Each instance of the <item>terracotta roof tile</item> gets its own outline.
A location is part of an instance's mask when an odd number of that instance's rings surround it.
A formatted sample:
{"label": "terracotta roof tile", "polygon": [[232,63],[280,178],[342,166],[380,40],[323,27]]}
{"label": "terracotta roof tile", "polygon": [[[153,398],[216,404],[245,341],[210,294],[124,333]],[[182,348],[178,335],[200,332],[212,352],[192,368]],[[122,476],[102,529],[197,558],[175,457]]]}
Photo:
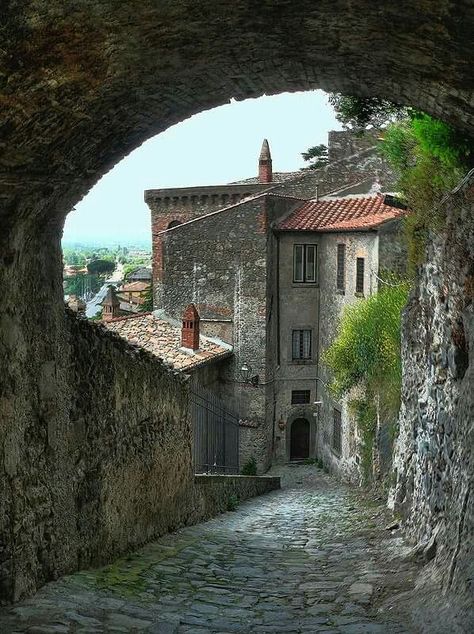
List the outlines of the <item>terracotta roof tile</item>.
{"label": "terracotta roof tile", "polygon": [[147,290],[151,286],[149,282],[141,281],[135,281],[133,282],[124,284],[120,290],[120,292],[139,292]]}
{"label": "terracotta roof tile", "polygon": [[313,200],[305,202],[278,225],[278,229],[285,231],[344,231],[376,228],[384,222],[406,215],[407,211],[386,203],[383,195],[374,195],[370,196],[360,196],[322,199],[318,201]]}
{"label": "terracotta roof tile", "polygon": [[215,360],[229,356],[232,352],[229,348],[217,344],[203,337],[200,338],[200,349],[194,352],[184,350],[181,346],[181,329],[162,319],[160,319],[149,313],[122,318],[118,318],[107,322],[102,322],[109,330],[113,331],[131,343],[139,346],[152,353],[177,370],[190,369]]}

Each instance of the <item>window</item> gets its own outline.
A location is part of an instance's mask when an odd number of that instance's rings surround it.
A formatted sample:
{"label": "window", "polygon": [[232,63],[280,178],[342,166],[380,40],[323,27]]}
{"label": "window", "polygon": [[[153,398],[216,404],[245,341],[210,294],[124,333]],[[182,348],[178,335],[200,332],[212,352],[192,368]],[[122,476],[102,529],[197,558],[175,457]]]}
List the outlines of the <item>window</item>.
{"label": "window", "polygon": [[365,258],[358,257],[356,261],[356,293],[360,294],[364,294],[364,274]]}
{"label": "window", "polygon": [[339,455],[341,454],[342,446],[342,433],[341,412],[335,408],[333,411],[333,432],[332,447],[335,453]]}
{"label": "window", "polygon": [[311,359],[311,330],[293,330],[292,335],[292,360],[302,360]]}
{"label": "window", "polygon": [[338,291],[344,291],[345,287],[345,258],[346,244],[337,244],[337,267],[336,286]]}
{"label": "window", "polygon": [[293,281],[300,283],[315,283],[317,280],[317,245],[305,244],[305,245],[298,244],[294,245],[293,258]]}
{"label": "window", "polygon": [[310,403],[310,390],[293,390],[291,393],[291,404],[306,404]]}

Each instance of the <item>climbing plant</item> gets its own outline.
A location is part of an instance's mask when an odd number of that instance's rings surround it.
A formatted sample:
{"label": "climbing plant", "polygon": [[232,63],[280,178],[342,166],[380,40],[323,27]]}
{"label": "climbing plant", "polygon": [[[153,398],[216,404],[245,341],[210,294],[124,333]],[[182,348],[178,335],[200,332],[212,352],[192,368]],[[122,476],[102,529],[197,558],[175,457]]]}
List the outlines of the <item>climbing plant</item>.
{"label": "climbing plant", "polygon": [[346,308],[338,325],[336,338],[323,355],[323,361],[331,370],[334,376],[331,388],[336,398],[349,396],[349,406],[357,421],[362,443],[363,472],[367,478],[371,469],[373,440],[375,435],[377,415],[389,420],[395,419],[399,408],[401,384],[401,313],[407,301],[409,286],[407,282],[399,281],[372,296]]}
{"label": "climbing plant", "polygon": [[429,231],[439,229],[443,224],[444,218],[440,209],[439,202],[445,192],[451,190],[474,163],[474,142],[449,125],[426,114],[412,111],[407,119],[390,124],[384,131],[380,147],[382,154],[388,161],[398,175],[398,189],[411,211],[405,222],[407,240],[409,269],[412,274],[417,264],[423,261],[426,239]]}

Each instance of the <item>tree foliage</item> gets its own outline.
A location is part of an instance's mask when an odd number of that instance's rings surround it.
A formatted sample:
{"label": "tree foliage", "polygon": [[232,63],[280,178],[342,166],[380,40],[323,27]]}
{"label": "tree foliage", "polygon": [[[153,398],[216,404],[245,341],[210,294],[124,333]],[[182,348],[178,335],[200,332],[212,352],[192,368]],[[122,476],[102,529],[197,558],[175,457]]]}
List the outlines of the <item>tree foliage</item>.
{"label": "tree foliage", "polygon": [[302,156],[305,161],[310,162],[310,164],[301,169],[305,170],[314,169],[318,169],[327,165],[329,161],[328,156],[328,150],[327,146],[323,144],[320,144],[315,146],[308,148],[308,150],[302,153]]}
{"label": "tree foliage", "polygon": [[407,108],[393,103],[387,100],[376,97],[361,97],[353,95],[344,95],[340,93],[331,93],[328,99],[335,111],[337,120],[342,123],[344,127],[362,131],[369,127],[378,128],[385,126],[389,122],[406,118],[409,112]]}
{"label": "tree foliage", "polygon": [[88,263],[87,268],[89,273],[101,275],[102,274],[112,273],[115,269],[115,262],[110,260],[102,259],[96,259]]}
{"label": "tree foliage", "polygon": [[400,282],[396,285],[390,286],[372,296],[346,308],[338,326],[337,337],[323,355],[323,362],[332,370],[334,378],[331,388],[336,397],[350,396],[349,407],[357,422],[358,429],[362,439],[361,450],[362,457],[361,470],[365,481],[371,480],[374,441],[378,414],[386,423],[393,425],[399,409],[401,385],[401,313],[407,301],[409,287],[407,283]]}
{"label": "tree foliage", "polygon": [[401,355],[400,351],[401,331],[401,312],[407,300],[409,284],[401,283],[398,285],[387,287],[377,293],[346,308],[339,324],[336,338],[324,354],[323,360],[332,370],[334,377],[332,388],[336,396],[340,397],[349,393],[354,387],[367,388],[373,393],[383,394],[387,404],[398,403],[401,374]]}
{"label": "tree foliage", "polygon": [[409,263],[411,271],[423,260],[426,240],[429,231],[441,227],[444,220],[438,204],[444,193],[452,189],[473,164],[474,154],[474,145],[472,141],[449,125],[426,114],[412,112],[409,119],[393,123],[386,128],[380,147],[382,155],[387,159],[398,175],[398,188],[411,211],[406,221]]}
{"label": "tree foliage", "polygon": [[143,304],[141,304],[139,308],[139,312],[149,312],[153,310],[153,289],[151,285],[150,286],[150,287],[143,292],[142,296],[144,300]]}

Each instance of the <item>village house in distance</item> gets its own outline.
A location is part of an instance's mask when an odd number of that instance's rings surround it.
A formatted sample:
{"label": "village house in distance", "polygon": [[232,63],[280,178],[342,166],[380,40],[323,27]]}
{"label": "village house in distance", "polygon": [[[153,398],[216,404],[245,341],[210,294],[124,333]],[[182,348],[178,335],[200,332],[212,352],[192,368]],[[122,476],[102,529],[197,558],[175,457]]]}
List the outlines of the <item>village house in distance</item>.
{"label": "village house in distance", "polygon": [[[335,402],[326,387],[331,378],[321,361],[321,354],[332,341],[343,307],[375,292],[387,271],[403,271],[406,259],[400,234],[404,208],[391,193],[394,178],[376,151],[374,135],[355,136],[352,132],[330,132],[328,146],[329,164],[319,169],[285,173],[273,172],[269,142],[263,141],[256,177],[226,185],[152,190],[144,192],[152,222],[154,313],[134,318],[108,320],[108,327],[136,343],[154,345],[154,351],[185,372],[180,356],[197,360],[201,354],[200,366],[218,367],[218,371],[208,371],[200,377],[204,386],[238,413],[240,429],[240,465],[253,456],[261,473],[273,463],[319,458],[332,470],[354,480],[359,478],[357,433],[344,402]],[[157,330],[174,329],[174,349]],[[185,339],[184,330],[192,322],[193,340]]]}

